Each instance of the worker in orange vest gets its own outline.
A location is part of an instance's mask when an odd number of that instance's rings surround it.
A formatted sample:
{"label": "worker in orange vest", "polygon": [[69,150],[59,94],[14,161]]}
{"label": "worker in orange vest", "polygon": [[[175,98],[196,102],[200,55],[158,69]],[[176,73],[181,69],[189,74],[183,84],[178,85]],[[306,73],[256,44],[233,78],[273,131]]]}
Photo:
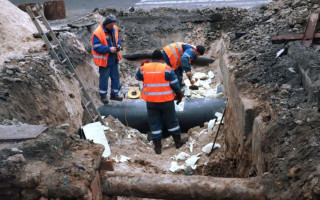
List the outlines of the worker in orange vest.
{"label": "worker in orange vest", "polygon": [[204,54],[205,50],[205,47],[201,45],[195,46],[185,43],[180,42],[176,42],[168,45],[163,48],[163,54],[164,60],[175,72],[179,80],[180,85],[182,85],[183,70],[185,71],[187,76],[193,86],[195,82],[192,78],[191,66],[190,66],[192,59],[194,59],[199,56]]}
{"label": "worker in orange vest", "polygon": [[181,133],[179,123],[176,115],[174,101],[176,93],[177,101],[178,105],[182,100],[183,95],[177,78],[173,70],[167,65],[163,63],[163,56],[161,50],[155,50],[152,54],[152,58],[151,62],[143,64],[138,70],[135,76],[138,81],[143,81],[143,90],[141,96],[146,102],[148,117],[149,124],[152,134],[152,139],[155,145],[155,150],[156,154],[161,154],[161,150],[162,146],[161,142],[162,136],[162,131],[163,127],[166,127],[168,132],[171,134],[174,140],[176,148],[178,149],[187,142],[187,138],[181,139]]}
{"label": "worker in orange vest", "polygon": [[96,65],[99,66],[99,93],[101,97],[101,101],[105,104],[108,103],[107,94],[108,88],[108,84],[109,76],[111,79],[111,91],[110,100],[122,101],[122,98],[118,96],[118,94],[120,87],[120,79],[119,72],[118,63],[121,59],[119,52],[121,48],[121,41],[119,36],[118,27],[115,25],[116,21],[116,17],[110,13],[105,19],[102,24],[101,23],[93,33],[91,41],[93,58]]}

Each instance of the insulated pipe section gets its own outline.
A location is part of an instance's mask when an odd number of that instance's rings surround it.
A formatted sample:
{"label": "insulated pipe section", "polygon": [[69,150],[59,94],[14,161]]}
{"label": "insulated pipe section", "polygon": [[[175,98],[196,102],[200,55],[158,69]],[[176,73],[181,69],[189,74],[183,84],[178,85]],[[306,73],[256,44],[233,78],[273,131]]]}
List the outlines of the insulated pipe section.
{"label": "insulated pipe section", "polygon": [[[207,122],[215,118],[215,113],[218,112],[222,113],[226,105],[226,98],[204,98],[190,99],[186,98],[176,107],[176,111],[180,126],[180,127],[183,132],[187,132],[191,128],[198,126],[203,126],[205,122]],[[118,118],[122,123],[138,130],[141,132],[145,133],[149,131],[147,111],[146,106],[146,102],[141,99],[133,100],[129,99],[125,99],[121,102],[111,101],[107,104],[103,105],[98,108],[99,111],[102,116],[106,116],[112,115],[114,118]]]}
{"label": "insulated pipe section", "polygon": [[201,176],[190,176],[178,175],[158,174],[136,173],[127,173],[111,172],[109,171],[101,176],[102,190],[105,195],[114,196],[125,196],[145,198],[166,199],[180,200],[181,199],[206,199],[223,200],[227,199],[248,200],[255,200],[264,199],[264,188],[260,182],[260,178],[249,178],[245,179],[237,178],[220,178]]}
{"label": "insulated pipe section", "polygon": [[[122,55],[122,57],[128,60],[145,59],[151,59],[152,55],[152,53],[130,53],[132,54],[128,54]],[[209,58],[203,57],[198,57],[192,60],[192,64],[203,65],[209,65],[209,64],[214,62],[214,60]]]}

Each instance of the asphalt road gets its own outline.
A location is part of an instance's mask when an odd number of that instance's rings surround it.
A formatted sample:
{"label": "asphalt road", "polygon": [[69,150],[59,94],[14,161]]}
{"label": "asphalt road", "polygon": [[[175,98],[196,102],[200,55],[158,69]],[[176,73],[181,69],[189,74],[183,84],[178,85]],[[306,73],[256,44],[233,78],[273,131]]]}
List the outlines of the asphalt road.
{"label": "asphalt road", "polygon": [[[66,11],[67,17],[74,16],[82,16],[90,13],[96,8],[114,8],[118,10],[127,10],[131,7],[135,5],[140,0],[65,0]],[[43,3],[51,0],[8,0],[15,5],[25,4],[30,3]]]}
{"label": "asphalt road", "polygon": [[[66,11],[67,13],[67,17],[73,16],[82,16],[90,13],[96,8],[114,8],[118,10],[122,10],[126,11],[131,7],[139,8],[148,10],[153,8],[164,7],[178,8],[187,9],[193,9],[211,7],[227,7],[225,6],[236,7],[248,8],[264,3],[271,0],[65,0]],[[50,0],[8,0],[16,5],[22,4],[33,3],[42,3]]]}

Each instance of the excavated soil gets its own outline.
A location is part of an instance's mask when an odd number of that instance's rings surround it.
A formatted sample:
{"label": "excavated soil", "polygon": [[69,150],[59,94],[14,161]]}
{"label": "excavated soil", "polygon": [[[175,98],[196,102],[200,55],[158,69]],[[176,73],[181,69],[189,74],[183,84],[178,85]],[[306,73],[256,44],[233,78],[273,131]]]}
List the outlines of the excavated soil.
{"label": "excavated soil", "polygon": [[[216,74],[210,86],[214,89],[217,84],[228,84],[222,76],[219,68],[220,48],[226,47],[230,75],[234,80],[236,90],[241,97],[251,102],[254,107],[245,116],[252,120],[258,116],[262,118],[260,127],[264,132],[261,148],[264,163],[263,170],[257,169],[252,148],[252,129],[248,128],[246,137],[241,142],[233,134],[237,128],[233,116],[238,111],[228,109],[235,106],[228,104],[226,117],[217,141],[221,146],[209,156],[202,152],[202,148],[214,139],[218,126],[208,131],[208,123],[191,129],[182,135],[189,138],[189,142],[177,151],[171,138],[163,139],[163,152],[160,156],[154,153],[152,144],[147,139],[147,135],[124,125],[112,116],[106,117],[107,129],[104,133],[108,139],[115,170],[123,172],[135,172],[216,176],[223,177],[240,177],[244,178],[256,176],[271,177],[272,187],[266,194],[266,199],[320,199],[319,141],[320,117],[318,100],[320,87],[319,76],[320,59],[318,46],[314,45],[308,48],[303,47],[299,41],[286,44],[271,44],[271,35],[290,33],[303,33],[310,10],[319,8],[318,0],[299,1],[293,0],[276,1],[251,10],[228,8],[197,10],[192,11],[163,8],[146,11],[126,12],[108,9],[102,9],[70,23],[81,24],[92,21],[96,22],[96,26],[77,28],[60,32],[58,37],[97,106],[101,105],[97,91],[98,79],[97,69],[92,62],[90,51],[91,33],[108,13],[116,14],[123,44],[122,54],[141,52],[147,53],[176,41],[205,45],[207,50],[204,56],[216,60],[212,64],[205,66],[192,65],[194,71],[208,73],[211,69]],[[88,122],[83,111],[79,86],[66,69],[51,58],[42,46],[42,40],[33,38],[32,34],[35,30],[27,15],[5,0],[0,3],[5,4],[7,9],[0,17],[0,42],[1,46],[0,67],[0,124],[7,125],[20,123],[45,124],[50,127],[36,139],[21,141],[0,143],[0,198],[5,199],[38,199],[42,197],[65,198],[87,198],[92,194],[89,189],[99,163],[103,147],[81,139],[75,134],[81,125]],[[139,82],[133,77],[142,60],[132,61],[123,59],[120,63],[121,80],[123,87],[139,86]],[[173,172],[169,170],[175,162],[174,156],[182,152],[192,155],[200,154],[195,169],[186,168]],[[176,165],[181,167],[185,161],[177,160]],[[283,54],[276,56],[280,49],[285,49]],[[25,22],[16,22],[16,15]],[[67,25],[54,22],[55,27]],[[11,34],[14,29],[18,34]]]}

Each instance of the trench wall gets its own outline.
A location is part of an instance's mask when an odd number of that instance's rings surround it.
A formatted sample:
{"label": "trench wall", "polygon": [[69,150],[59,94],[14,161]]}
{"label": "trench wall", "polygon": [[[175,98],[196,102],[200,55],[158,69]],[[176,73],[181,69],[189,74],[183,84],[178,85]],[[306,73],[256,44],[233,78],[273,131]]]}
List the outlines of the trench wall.
{"label": "trench wall", "polygon": [[297,69],[298,69],[299,73],[301,76],[301,82],[304,88],[308,94],[307,98],[309,103],[314,104],[312,103],[317,103],[318,108],[320,111],[320,80],[319,76],[320,70],[320,60],[319,53],[311,49],[309,49],[303,46],[298,43],[291,43],[288,49],[288,54],[291,59],[295,61]]}
{"label": "trench wall", "polygon": [[254,100],[248,98],[240,93],[237,87],[234,72],[234,67],[228,58],[230,54],[226,48],[226,43],[222,40],[221,45],[219,64],[219,67],[221,71],[223,83],[225,89],[225,93],[228,99],[225,117],[224,131],[226,147],[226,157],[235,161],[238,169],[239,176],[248,177],[251,169],[253,169],[257,175],[261,175],[265,170],[265,163],[261,145],[265,134],[265,130],[262,126],[263,122],[262,118],[259,114],[257,106]]}

